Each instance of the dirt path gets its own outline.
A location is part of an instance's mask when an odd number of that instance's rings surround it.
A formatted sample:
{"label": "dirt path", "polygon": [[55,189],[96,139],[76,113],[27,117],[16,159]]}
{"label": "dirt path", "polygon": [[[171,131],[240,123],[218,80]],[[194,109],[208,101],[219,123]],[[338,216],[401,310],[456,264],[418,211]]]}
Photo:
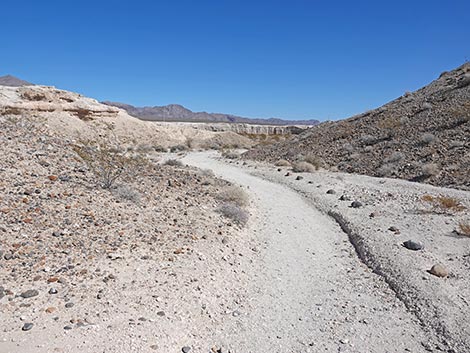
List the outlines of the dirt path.
{"label": "dirt path", "polygon": [[336,223],[307,204],[299,195],[285,187],[251,175],[239,168],[214,159],[214,155],[206,153],[193,153],[184,158],[184,162],[202,168],[211,169],[219,176],[243,186],[249,193],[256,210],[247,231],[255,234],[265,246],[261,251],[261,257],[245,269],[251,280],[248,285],[249,300],[241,305],[236,320],[227,320],[225,327],[220,329],[219,345],[233,352],[421,352],[432,345],[428,336],[421,328],[415,317],[409,313],[381,278],[371,272],[357,257],[347,237]]}

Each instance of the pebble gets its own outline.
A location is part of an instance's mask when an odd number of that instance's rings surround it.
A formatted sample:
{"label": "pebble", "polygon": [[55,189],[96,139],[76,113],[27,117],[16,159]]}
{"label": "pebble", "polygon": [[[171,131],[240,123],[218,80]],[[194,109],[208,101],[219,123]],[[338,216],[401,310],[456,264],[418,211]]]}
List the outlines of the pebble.
{"label": "pebble", "polygon": [[182,348],[182,352],[185,353],[186,353],[190,352],[191,348],[189,346],[185,346]]}
{"label": "pebble", "polygon": [[448,270],[442,265],[440,264],[435,264],[430,270],[429,272],[434,275],[438,277],[447,277],[449,274]]}
{"label": "pebble", "polygon": [[56,288],[50,288],[49,292],[47,293],[52,294],[57,294],[58,292]]}
{"label": "pebble", "polygon": [[352,202],[350,207],[355,208],[359,208],[363,206],[363,204],[359,201],[354,201]]}
{"label": "pebble", "polygon": [[20,294],[21,297],[27,299],[25,298],[30,298],[38,295],[40,293],[36,290],[30,289],[32,290],[28,290]]}
{"label": "pebble", "polygon": [[285,175],[286,177],[289,176],[290,176],[290,172],[287,172]]}
{"label": "pebble", "polygon": [[163,311],[159,311],[155,314],[158,314],[156,315],[162,317],[165,316],[165,312]]}
{"label": "pebble", "polygon": [[297,176],[295,180],[301,180],[304,178],[301,176]]}
{"label": "pebble", "polygon": [[341,201],[351,201],[351,197],[347,195],[343,195],[338,199]]}
{"label": "pebble", "polygon": [[65,308],[72,308],[74,305],[74,303],[70,302],[69,302],[65,304]]}
{"label": "pebble", "polygon": [[72,326],[68,325],[64,327],[64,330],[72,330]]}
{"label": "pebble", "polygon": [[424,249],[424,245],[418,242],[416,242],[412,240],[407,240],[409,241],[405,241],[403,244],[404,247],[410,250],[416,251]]}
{"label": "pebble", "polygon": [[328,189],[330,190],[327,190],[326,194],[336,194],[336,191],[332,189]]}
{"label": "pebble", "polygon": [[22,328],[22,331],[28,331],[32,329],[34,325],[33,323],[25,323]]}

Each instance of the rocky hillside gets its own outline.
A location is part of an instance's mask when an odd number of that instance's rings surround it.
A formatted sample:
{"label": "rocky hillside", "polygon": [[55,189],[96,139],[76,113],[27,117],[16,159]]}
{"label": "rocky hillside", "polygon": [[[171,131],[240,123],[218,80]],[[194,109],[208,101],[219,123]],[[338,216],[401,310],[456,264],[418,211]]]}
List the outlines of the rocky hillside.
{"label": "rocky hillside", "polygon": [[131,115],[143,120],[160,121],[196,122],[219,123],[240,123],[247,124],[270,125],[315,125],[319,123],[319,121],[314,119],[306,120],[286,120],[274,118],[267,119],[247,118],[237,116],[228,114],[200,112],[194,112],[180,105],[172,104],[164,106],[144,107],[137,107],[122,103],[108,101],[103,103],[111,106],[115,106],[125,110]]}
{"label": "rocky hillside", "polygon": [[24,86],[33,85],[33,84],[26,81],[20,79],[11,75],[0,76],[0,86],[4,86],[17,87]]}
{"label": "rocky hillside", "polygon": [[293,161],[305,158],[316,159],[325,166],[345,172],[404,179],[429,183],[435,185],[466,189],[470,189],[470,62],[450,72],[443,72],[440,77],[428,85],[414,92],[409,92],[377,109],[341,121],[324,123],[310,129],[290,140],[271,146],[259,146],[246,154],[247,158],[274,162],[280,159]]}
{"label": "rocky hillside", "polygon": [[0,115],[15,116],[19,118],[28,117],[41,122],[44,127],[55,134],[69,138],[86,138],[93,139],[107,135],[111,135],[119,141],[121,145],[146,147],[158,149],[191,144],[192,147],[205,147],[214,145],[213,139],[217,138],[219,146],[230,145],[242,147],[249,147],[252,143],[249,139],[232,132],[214,132],[182,126],[161,126],[135,118],[118,108],[102,104],[95,100],[76,93],[57,89],[53,87],[35,85],[14,87],[0,85]]}

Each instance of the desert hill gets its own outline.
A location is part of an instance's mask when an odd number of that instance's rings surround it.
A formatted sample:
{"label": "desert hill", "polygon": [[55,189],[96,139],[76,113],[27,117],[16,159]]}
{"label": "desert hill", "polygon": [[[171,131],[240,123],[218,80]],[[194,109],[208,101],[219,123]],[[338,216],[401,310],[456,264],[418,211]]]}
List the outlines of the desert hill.
{"label": "desert hill", "polygon": [[25,81],[11,75],[0,76],[0,86],[5,86],[16,87],[32,85],[32,83]]}
{"label": "desert hill", "polygon": [[217,140],[216,144],[249,147],[252,141],[233,132],[216,132],[184,126],[159,125],[154,123],[140,120],[129,115],[122,109],[102,104],[95,100],[76,93],[58,89],[54,87],[36,85],[13,87],[0,85],[0,114],[21,117],[29,117],[42,123],[44,127],[57,134],[68,138],[93,139],[107,135],[112,135],[122,145],[164,148],[192,144],[192,147],[205,147],[214,145],[213,138]]}
{"label": "desert hill", "polygon": [[470,63],[466,63],[452,71],[443,73],[432,83],[414,92],[409,92],[377,109],[369,111],[342,121],[323,123],[308,130],[288,141],[269,146],[259,146],[246,154],[247,158],[259,160],[276,161],[280,159],[295,161],[310,155],[310,159],[316,159],[325,166],[345,172],[420,181],[435,185],[466,189],[470,189],[470,93]]}
{"label": "desert hill", "polygon": [[102,103],[112,106],[115,106],[125,110],[131,115],[143,120],[160,121],[196,122],[217,123],[240,123],[247,124],[270,125],[315,125],[319,123],[319,121],[314,119],[306,120],[288,120],[273,118],[268,119],[248,118],[227,114],[218,113],[194,112],[181,105],[176,104],[172,104],[164,106],[144,107],[137,107],[127,104],[107,101]]}

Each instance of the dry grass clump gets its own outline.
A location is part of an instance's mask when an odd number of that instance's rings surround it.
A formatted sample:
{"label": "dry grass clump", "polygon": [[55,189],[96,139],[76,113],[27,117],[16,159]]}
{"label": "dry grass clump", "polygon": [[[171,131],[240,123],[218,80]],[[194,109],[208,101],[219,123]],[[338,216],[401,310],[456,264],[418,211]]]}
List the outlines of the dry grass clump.
{"label": "dry grass clump", "polygon": [[117,187],[117,188],[113,190],[113,194],[117,197],[122,200],[129,201],[137,204],[139,203],[141,198],[141,194],[138,191],[127,185],[121,185]]}
{"label": "dry grass clump", "polygon": [[282,159],[278,160],[275,164],[275,166],[284,167],[290,167],[291,165],[292,164],[288,161],[284,159]]}
{"label": "dry grass clump", "polygon": [[170,152],[174,153],[179,152],[187,151],[188,149],[189,148],[185,145],[176,145],[171,147],[170,148]]}
{"label": "dry grass clump", "polygon": [[456,199],[451,197],[441,196],[424,195],[421,200],[432,204],[433,209],[438,212],[459,212],[465,210],[466,208],[460,201]]}
{"label": "dry grass clump", "polygon": [[216,197],[221,201],[226,203],[230,203],[234,204],[238,206],[244,206],[248,204],[248,196],[244,191],[244,190],[237,186],[233,185],[225,188],[221,191],[220,191]]}
{"label": "dry grass clump", "polygon": [[457,232],[461,235],[465,236],[470,237],[470,223],[468,222],[462,222],[458,224],[460,225],[459,226]]}
{"label": "dry grass clump", "polygon": [[229,159],[238,159],[240,156],[240,154],[236,152],[232,151],[223,151],[222,154],[223,157]]}
{"label": "dry grass clump", "polygon": [[301,172],[312,173],[316,171],[317,169],[315,166],[310,163],[303,161],[301,162],[297,162],[293,164],[292,169],[295,172]]}
{"label": "dry grass clump", "polygon": [[426,178],[429,178],[438,174],[439,172],[439,167],[437,164],[433,163],[429,163],[421,166],[421,175]]}
{"label": "dry grass clump", "polygon": [[316,170],[320,170],[319,169],[324,166],[324,161],[318,156],[313,154],[309,154],[303,158],[303,161],[309,163],[314,166]]}
{"label": "dry grass clump", "polygon": [[240,207],[235,204],[231,203],[224,203],[217,208],[216,211],[217,212],[221,214],[225,217],[232,220],[234,222],[241,226],[244,226],[248,222],[249,216],[247,212]]}
{"label": "dry grass clump", "polygon": [[162,164],[166,166],[170,166],[181,167],[183,166],[183,164],[180,160],[172,159],[167,159],[169,160],[165,160]]}

